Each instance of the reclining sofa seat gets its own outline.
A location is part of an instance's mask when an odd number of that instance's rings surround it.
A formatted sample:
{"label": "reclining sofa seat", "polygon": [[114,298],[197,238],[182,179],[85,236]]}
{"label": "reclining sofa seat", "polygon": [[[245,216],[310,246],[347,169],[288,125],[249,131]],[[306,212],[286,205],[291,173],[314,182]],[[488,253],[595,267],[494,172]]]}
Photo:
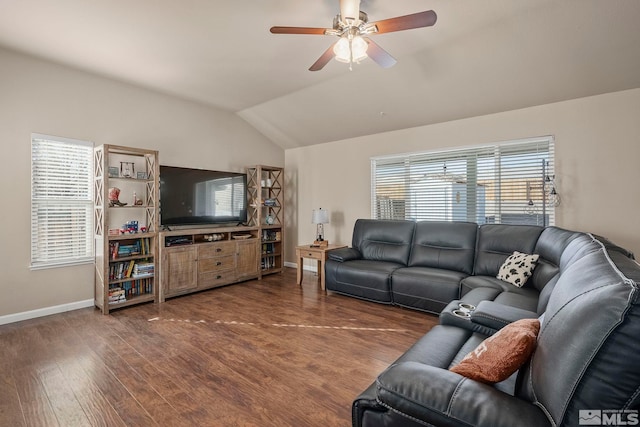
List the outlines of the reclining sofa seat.
{"label": "reclining sofa seat", "polygon": [[473,268],[477,231],[477,224],[465,222],[438,222],[425,221],[416,223],[408,266],[394,271],[391,280],[391,290],[394,304],[434,313],[439,313],[451,301],[460,297],[460,281],[474,272]]}
{"label": "reclining sofa seat", "polygon": [[615,410],[638,409],[640,402],[640,344],[637,338],[640,333],[640,305],[638,301],[640,274],[640,266],[621,251],[611,250],[589,235],[579,233],[572,237],[564,231],[550,231],[548,242],[566,244],[558,263],[559,275],[553,275],[555,284],[548,298],[536,349],[530,361],[508,380],[495,385],[484,384],[468,379],[448,370],[479,344],[486,336],[472,330],[446,325],[436,326],[386,370],[378,378],[353,404],[353,425],[357,427],[389,426],[570,426],[579,424],[580,410],[605,409]]}
{"label": "reclining sofa seat", "polygon": [[407,266],[416,223],[411,221],[391,220],[381,221],[377,220],[359,219],[355,223],[351,247],[331,252],[334,256],[325,263],[325,279],[329,290],[376,302],[392,304],[392,297],[390,287],[392,273],[399,268]]}
{"label": "reclining sofa seat", "polygon": [[487,224],[478,226],[478,241],[473,275],[461,281],[460,288],[461,298],[474,289],[482,287],[486,294],[487,289],[492,289],[492,296],[485,294],[482,299],[501,300],[509,300],[509,304],[523,309],[535,311],[537,304],[539,292],[528,281],[523,287],[519,288],[496,278],[502,264],[515,251],[529,254],[533,254],[537,242],[544,228],[539,226],[492,224]]}

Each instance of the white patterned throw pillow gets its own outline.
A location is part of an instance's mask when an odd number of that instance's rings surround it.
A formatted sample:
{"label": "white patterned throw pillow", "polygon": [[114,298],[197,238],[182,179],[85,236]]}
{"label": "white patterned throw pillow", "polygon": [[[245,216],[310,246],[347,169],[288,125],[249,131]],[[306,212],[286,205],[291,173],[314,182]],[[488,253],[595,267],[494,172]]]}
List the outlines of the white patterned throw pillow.
{"label": "white patterned throw pillow", "polygon": [[531,255],[516,251],[507,258],[501,267],[496,277],[517,287],[522,287],[531,276],[540,255],[535,254]]}

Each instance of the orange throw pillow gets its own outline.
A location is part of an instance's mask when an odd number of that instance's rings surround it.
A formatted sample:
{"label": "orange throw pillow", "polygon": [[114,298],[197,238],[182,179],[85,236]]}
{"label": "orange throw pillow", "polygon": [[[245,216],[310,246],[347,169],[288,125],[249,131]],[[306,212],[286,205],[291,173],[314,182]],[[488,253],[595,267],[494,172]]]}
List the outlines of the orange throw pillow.
{"label": "orange throw pillow", "polygon": [[515,372],[528,360],[536,346],[537,336],[540,329],[540,323],[538,319],[521,319],[506,326],[492,336],[486,339],[474,350],[465,356],[462,361],[450,370],[471,379],[486,383],[495,383],[505,380]]}

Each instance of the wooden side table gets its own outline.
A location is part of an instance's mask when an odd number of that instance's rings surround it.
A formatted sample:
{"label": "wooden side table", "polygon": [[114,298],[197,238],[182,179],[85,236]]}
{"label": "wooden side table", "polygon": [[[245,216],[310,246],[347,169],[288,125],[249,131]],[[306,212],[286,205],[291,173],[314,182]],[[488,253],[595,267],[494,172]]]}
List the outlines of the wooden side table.
{"label": "wooden side table", "polygon": [[297,272],[297,284],[301,286],[303,274],[303,259],[306,258],[317,260],[317,267],[318,275],[321,280],[321,289],[325,291],[325,273],[324,275],[325,262],[328,256],[328,252],[334,249],[343,248],[347,245],[331,245],[320,247],[314,247],[310,245],[296,246]]}

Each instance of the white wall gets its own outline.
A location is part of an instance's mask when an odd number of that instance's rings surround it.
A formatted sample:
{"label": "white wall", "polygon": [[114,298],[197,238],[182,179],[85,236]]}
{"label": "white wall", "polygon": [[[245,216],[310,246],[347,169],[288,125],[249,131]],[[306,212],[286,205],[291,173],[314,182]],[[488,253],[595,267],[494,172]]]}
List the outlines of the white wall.
{"label": "white wall", "polygon": [[89,265],[34,271],[29,270],[30,250],[30,137],[33,132],[91,141],[97,145],[106,143],[160,150],[160,164],[234,171],[243,171],[245,166],[257,164],[284,166],[284,152],[265,138],[234,114],[176,98],[0,49],[0,146],[4,154],[0,171],[2,218],[0,222],[0,316],[93,299],[93,266]]}
{"label": "white wall", "polygon": [[349,244],[355,219],[370,217],[371,208],[370,173],[370,157],[388,154],[432,150],[460,146],[469,146],[544,135],[555,135],[556,151],[556,179],[562,202],[557,209],[556,226],[600,234],[633,251],[640,257],[640,145],[640,89],[630,90],[507,112],[356,138],[315,146],[287,150],[285,166],[288,180],[297,184],[297,189],[289,192],[289,206],[295,209],[287,225],[286,244],[286,261],[295,262],[294,246],[312,241],[315,234],[315,226],[310,223],[312,209],[319,206],[332,212],[331,224],[325,226],[325,234],[330,242]]}

